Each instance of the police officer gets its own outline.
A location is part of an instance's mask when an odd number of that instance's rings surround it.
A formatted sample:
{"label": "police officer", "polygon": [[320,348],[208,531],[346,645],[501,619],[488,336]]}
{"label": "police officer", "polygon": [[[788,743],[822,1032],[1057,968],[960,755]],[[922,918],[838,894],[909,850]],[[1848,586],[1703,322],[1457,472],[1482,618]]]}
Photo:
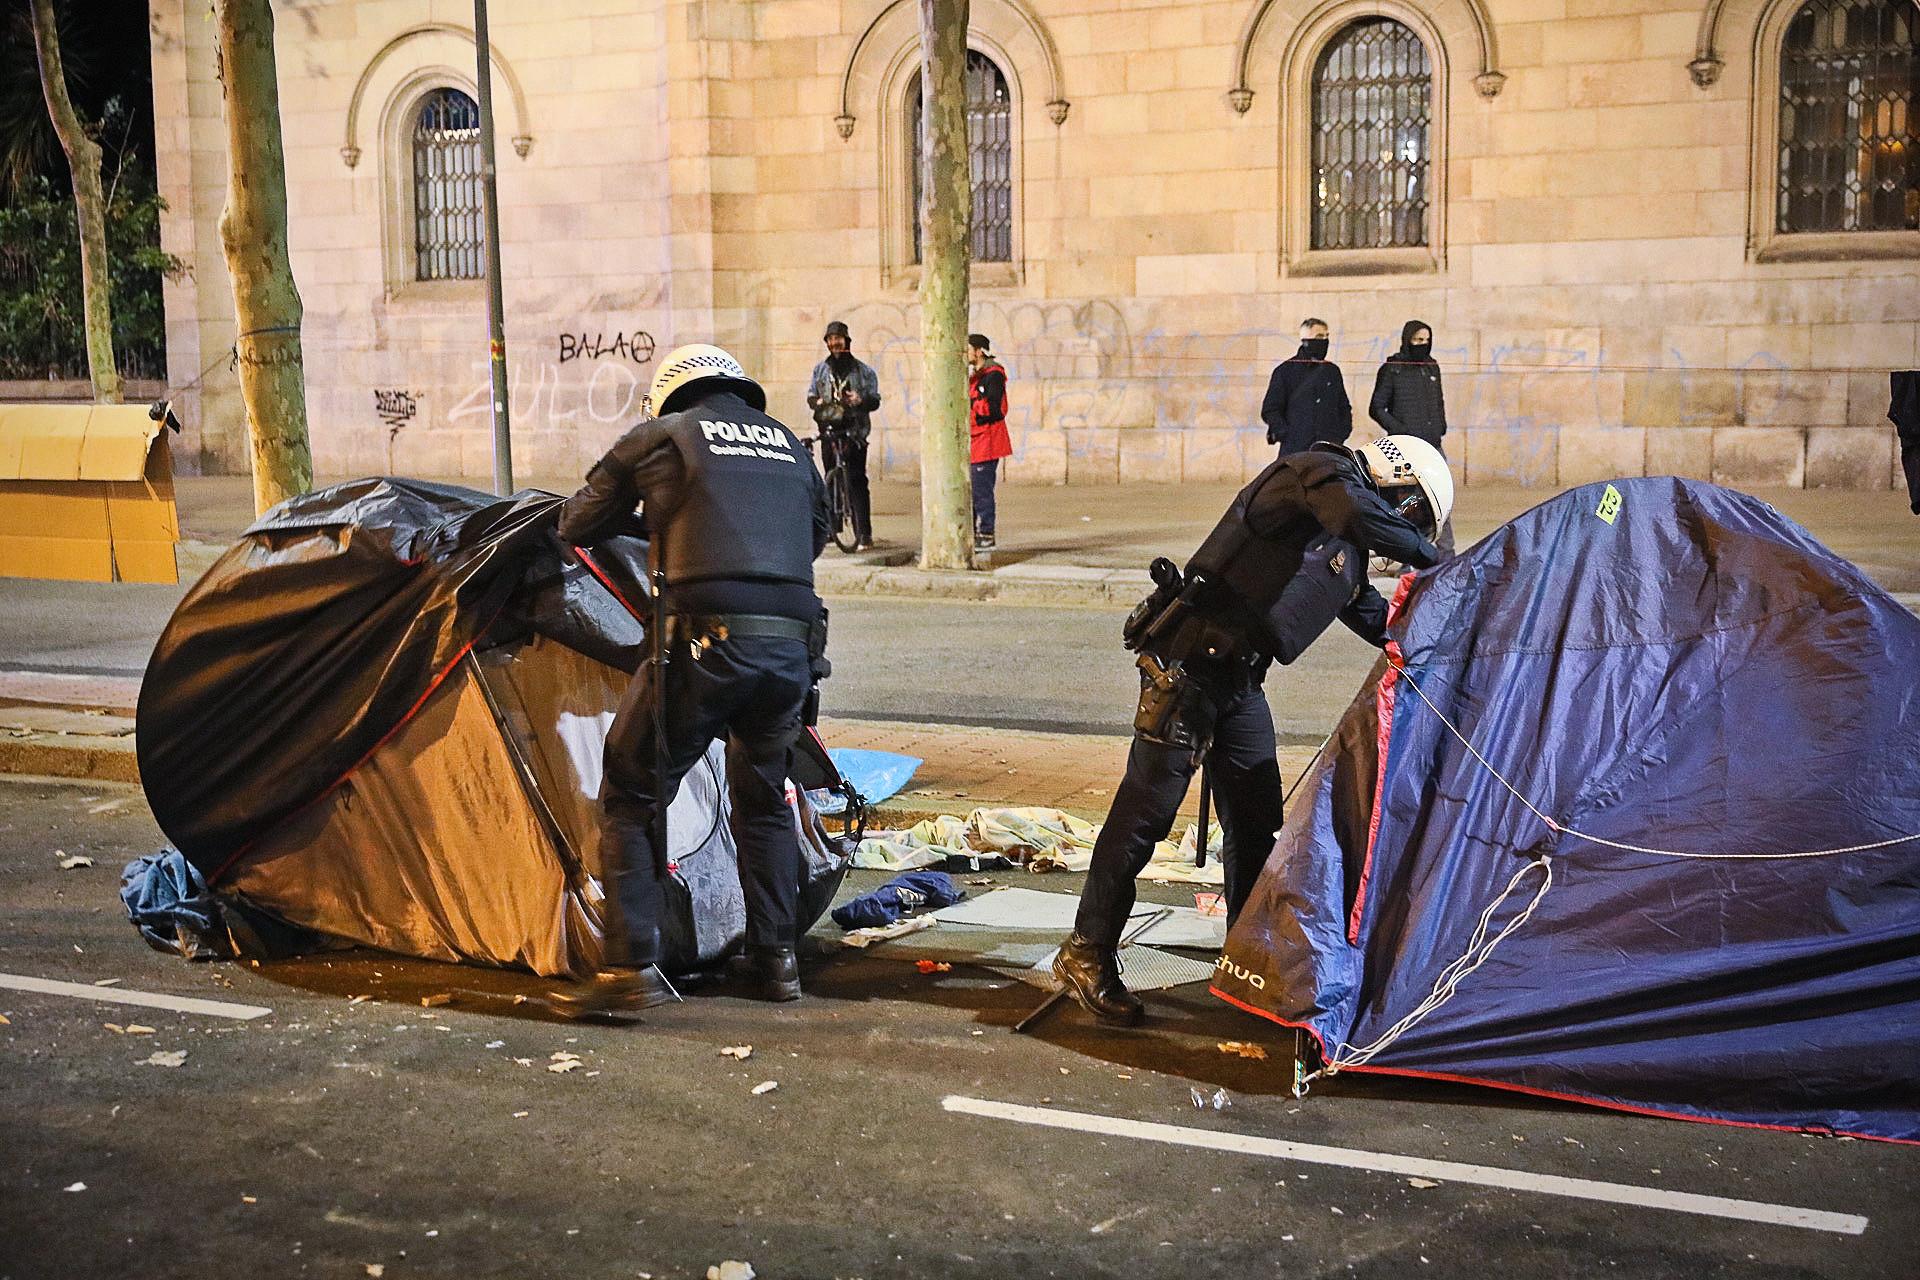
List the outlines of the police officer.
{"label": "police officer", "polygon": [[1285,816],[1273,721],[1260,685],[1270,662],[1291,663],[1337,618],[1375,646],[1384,646],[1387,605],[1365,576],[1369,553],[1377,551],[1425,568],[1440,557],[1431,539],[1451,508],[1454,487],[1444,459],[1430,444],[1410,437],[1386,436],[1352,450],[1331,442],[1278,458],[1241,492],[1180,575],[1168,561],[1156,563],[1157,589],[1127,621],[1128,645],[1141,651],[1142,696],[1127,768],[1095,845],[1075,924],[1052,966],[1057,980],[1103,1023],[1137,1025],[1145,1007],[1119,980],[1117,944],[1135,900],[1134,880],[1169,831],[1197,764],[1206,758],[1224,829],[1223,865],[1230,922],[1246,901]]}
{"label": "police officer", "polygon": [[[789,750],[800,731],[822,603],[813,591],[812,563],[831,535],[823,480],[796,436],[765,412],[766,395],[727,351],[691,344],[668,353],[654,377],[649,401],[659,416],[631,428],[590,471],[584,485],[562,506],[558,533],[571,544],[588,544],[620,528],[640,503],[656,583],[664,573],[668,654],[664,691],[652,663],[630,682],[606,740],[601,797],[608,950],[605,969],[557,999],[577,1015],[649,1007],[675,997],[657,965],[665,850],[653,847],[657,809],[670,804],[684,776],[720,734],[731,735],[728,771],[747,916],[747,973],[758,995],[775,1001],[799,998],[794,925],[802,854],[785,795]],[[656,777],[656,745],[660,745],[665,777]]]}

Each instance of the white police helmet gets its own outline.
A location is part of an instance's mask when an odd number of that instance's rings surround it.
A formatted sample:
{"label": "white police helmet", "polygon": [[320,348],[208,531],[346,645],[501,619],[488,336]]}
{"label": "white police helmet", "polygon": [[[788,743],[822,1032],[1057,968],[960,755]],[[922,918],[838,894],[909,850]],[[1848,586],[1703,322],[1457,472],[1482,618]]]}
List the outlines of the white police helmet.
{"label": "white police helmet", "polygon": [[650,412],[662,415],[673,412],[678,407],[674,402],[681,392],[697,383],[713,379],[721,379],[733,384],[732,389],[755,410],[765,411],[766,399],[764,390],[746,374],[739,362],[725,350],[709,344],[689,344],[678,347],[666,355],[657,368],[648,397]]}
{"label": "white police helmet", "polygon": [[1421,438],[1404,434],[1384,436],[1361,445],[1354,451],[1389,504],[1430,538],[1446,523],[1454,503],[1454,484],[1446,459],[1436,447]]}

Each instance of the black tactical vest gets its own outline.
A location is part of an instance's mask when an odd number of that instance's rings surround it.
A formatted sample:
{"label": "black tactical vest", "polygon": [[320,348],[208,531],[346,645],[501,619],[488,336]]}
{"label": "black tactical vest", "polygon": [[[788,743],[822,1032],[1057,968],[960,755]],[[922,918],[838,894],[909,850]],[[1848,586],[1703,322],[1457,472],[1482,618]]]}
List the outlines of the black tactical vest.
{"label": "black tactical vest", "polygon": [[718,579],[777,581],[813,586],[813,461],[790,430],[733,395],[718,395],[662,419],[660,424],[679,452],[685,468],[684,486],[662,521],[648,513],[665,556],[664,569],[669,586]]}
{"label": "black tactical vest", "polygon": [[[1211,611],[1224,622],[1240,627],[1255,650],[1277,657],[1276,649],[1292,650],[1281,661],[1289,661],[1329,624],[1364,580],[1365,552],[1329,537],[1305,500],[1304,484],[1336,479],[1364,485],[1356,464],[1340,452],[1317,450],[1280,457],[1244,488],[1188,563],[1187,573],[1203,572],[1222,588],[1211,603]],[[1287,637],[1274,634],[1275,621],[1288,622],[1275,612],[1284,592],[1304,573],[1309,577],[1290,593],[1290,602],[1301,605],[1298,622],[1286,625]],[[1260,530],[1249,528],[1246,517],[1256,495],[1263,494]]]}

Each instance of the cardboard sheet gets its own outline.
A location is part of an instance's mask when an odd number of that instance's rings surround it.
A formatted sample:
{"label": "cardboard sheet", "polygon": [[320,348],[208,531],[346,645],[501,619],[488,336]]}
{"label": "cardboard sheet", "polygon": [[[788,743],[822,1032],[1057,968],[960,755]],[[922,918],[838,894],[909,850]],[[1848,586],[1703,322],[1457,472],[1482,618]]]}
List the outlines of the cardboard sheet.
{"label": "cardboard sheet", "polygon": [[[1077,895],[1005,887],[933,913],[943,924],[968,925],[999,929],[1029,929],[1053,931],[1065,935],[1072,927],[1079,899]],[[1162,947],[1222,948],[1225,938],[1225,918],[1202,916],[1196,909],[1187,907],[1164,908],[1155,904],[1139,903],[1132,916],[1144,917],[1164,909],[1173,912],[1167,919],[1149,929],[1132,941]]]}
{"label": "cardboard sheet", "polygon": [[165,429],[140,405],[0,404],[0,576],[100,581],[175,582],[178,524]]}

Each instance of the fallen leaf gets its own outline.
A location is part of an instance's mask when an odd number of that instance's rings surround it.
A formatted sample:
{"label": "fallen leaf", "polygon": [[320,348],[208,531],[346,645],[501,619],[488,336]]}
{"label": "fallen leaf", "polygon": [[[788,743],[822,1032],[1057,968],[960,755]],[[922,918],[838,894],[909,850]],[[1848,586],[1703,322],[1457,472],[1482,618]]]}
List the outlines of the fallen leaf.
{"label": "fallen leaf", "polygon": [[750,1263],[734,1260],[727,1260],[709,1267],[706,1272],[706,1280],[755,1280],[756,1273]]}
{"label": "fallen leaf", "polygon": [[59,869],[69,870],[94,866],[94,861],[91,857],[84,855],[72,855],[60,859],[58,863]]}
{"label": "fallen leaf", "polygon": [[921,974],[930,974],[938,972],[950,972],[952,968],[951,963],[922,958],[916,962],[916,967]]}
{"label": "fallen leaf", "polygon": [[365,1264],[365,1273],[370,1277],[378,1278],[384,1275],[385,1268],[383,1264],[373,1263]]}
{"label": "fallen leaf", "polygon": [[719,1052],[721,1056],[726,1056],[743,1062],[752,1055],[753,1049],[751,1045],[724,1046]]}
{"label": "fallen leaf", "polygon": [[87,1184],[80,1181],[76,1181],[62,1189],[66,1192],[84,1192],[87,1188]]}
{"label": "fallen leaf", "polygon": [[186,1051],[180,1049],[175,1051],[156,1051],[147,1058],[140,1061],[139,1065],[153,1065],[167,1067],[177,1067],[182,1066],[188,1055]]}
{"label": "fallen leaf", "polygon": [[1421,1189],[1429,1189],[1441,1185],[1438,1181],[1420,1177],[1411,1177],[1408,1181],[1411,1186]]}
{"label": "fallen leaf", "polygon": [[777,1081],[769,1080],[760,1083],[753,1087],[751,1091],[752,1095],[757,1096],[763,1095],[777,1089],[779,1086]]}
{"label": "fallen leaf", "polygon": [[4,1015],[0,1015],[0,1025],[10,1025],[10,1020]]}
{"label": "fallen leaf", "polygon": [[546,1069],[551,1072],[558,1073],[565,1073],[576,1069],[581,1066],[581,1062],[575,1058],[569,1058],[550,1062]]}
{"label": "fallen leaf", "polygon": [[518,1057],[513,1060],[519,1065],[530,1067],[534,1061],[529,1057]]}
{"label": "fallen leaf", "polygon": [[156,1034],[155,1028],[141,1024],[128,1024],[124,1030],[127,1035],[151,1035]]}
{"label": "fallen leaf", "polygon": [[124,1034],[124,1028],[118,1024],[108,1022],[102,1024],[104,1028],[109,1030],[117,1034]]}
{"label": "fallen leaf", "polygon": [[453,994],[443,992],[423,996],[420,1001],[421,1006],[430,1008],[450,1005],[453,1001]]}
{"label": "fallen leaf", "polygon": [[1225,1054],[1234,1054],[1245,1059],[1265,1061],[1268,1056],[1265,1047],[1256,1043],[1238,1041],[1226,1041],[1217,1043],[1218,1050]]}
{"label": "fallen leaf", "polygon": [[248,1204],[257,1204],[257,1198],[250,1195],[241,1195],[242,1202]]}

